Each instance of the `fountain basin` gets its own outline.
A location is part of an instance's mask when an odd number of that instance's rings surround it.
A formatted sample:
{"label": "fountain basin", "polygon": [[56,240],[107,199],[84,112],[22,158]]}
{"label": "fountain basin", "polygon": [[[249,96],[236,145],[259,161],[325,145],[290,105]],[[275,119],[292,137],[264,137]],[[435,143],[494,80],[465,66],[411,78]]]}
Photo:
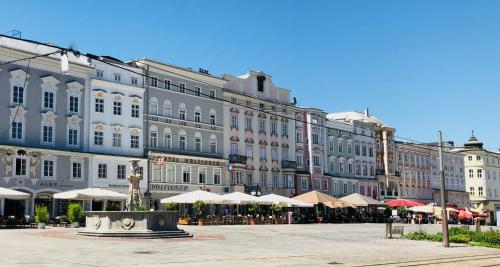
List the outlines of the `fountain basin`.
{"label": "fountain basin", "polygon": [[86,220],[86,228],[77,233],[81,235],[103,237],[147,238],[172,238],[193,237],[184,231],[177,228],[177,211],[90,211],[85,212]]}

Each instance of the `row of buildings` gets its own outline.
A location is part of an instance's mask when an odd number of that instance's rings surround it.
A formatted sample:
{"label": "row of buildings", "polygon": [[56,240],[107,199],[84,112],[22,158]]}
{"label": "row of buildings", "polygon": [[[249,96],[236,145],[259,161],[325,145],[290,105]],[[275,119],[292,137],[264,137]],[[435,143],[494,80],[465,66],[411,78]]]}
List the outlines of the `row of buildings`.
{"label": "row of buildings", "polygon": [[[146,58],[125,62],[112,57],[77,53],[34,41],[0,36],[0,89],[0,112],[5,115],[0,118],[0,186],[27,192],[33,197],[24,202],[1,200],[0,207],[2,214],[16,212],[31,213],[38,203],[48,204],[53,215],[64,210],[64,202],[51,199],[54,193],[78,188],[99,187],[124,192],[128,189],[129,160],[138,160],[144,178],[141,183],[142,190],[158,207],[160,198],[199,189],[220,193],[239,191],[258,195],[272,193],[290,196],[316,190],[335,196],[344,196],[355,192],[381,200],[401,197],[427,202],[439,202],[438,158],[436,144],[419,145],[394,141],[396,130],[366,111],[328,113],[320,109],[298,106],[289,89],[277,87],[267,73],[251,71],[239,77],[227,74],[216,76],[201,68],[197,71]],[[497,189],[470,189],[464,154],[450,143],[446,143],[444,155],[449,203],[462,206],[469,205],[469,194],[479,193],[493,197]],[[17,60],[47,54],[28,60]],[[489,153],[495,157],[500,158],[497,153]]]}

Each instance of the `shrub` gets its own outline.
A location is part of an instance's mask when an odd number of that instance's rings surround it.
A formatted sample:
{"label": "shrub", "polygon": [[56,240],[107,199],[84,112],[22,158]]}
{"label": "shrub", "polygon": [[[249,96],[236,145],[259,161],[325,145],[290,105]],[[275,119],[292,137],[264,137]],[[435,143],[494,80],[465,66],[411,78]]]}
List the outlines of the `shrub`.
{"label": "shrub", "polygon": [[449,237],[449,241],[453,243],[465,243],[465,244],[469,243],[472,239],[470,235],[468,234],[459,234],[451,235],[450,233]]}
{"label": "shrub", "polygon": [[190,221],[190,216],[187,214],[182,214],[179,218],[183,220]]}
{"label": "shrub", "polygon": [[84,212],[83,209],[79,203],[70,203],[68,207],[67,216],[70,223],[80,222],[83,221],[84,216]]}
{"label": "shrub", "polygon": [[107,202],[107,203],[105,207],[105,211],[120,211],[121,207],[117,202]]}
{"label": "shrub", "polygon": [[49,218],[47,206],[42,205],[38,205],[35,209],[35,221],[38,223],[47,223]]}
{"label": "shrub", "polygon": [[168,210],[172,210],[170,211],[178,210],[178,204],[176,203],[170,202],[172,203],[167,203],[164,205],[167,211]]}
{"label": "shrub", "polygon": [[422,231],[418,231],[418,232],[409,233],[402,236],[404,239],[415,240],[428,240],[428,234]]}
{"label": "shrub", "polygon": [[470,234],[470,231],[467,229],[460,227],[450,227],[449,230],[449,234],[450,236],[453,235],[465,234],[468,235]]}
{"label": "shrub", "polygon": [[203,201],[199,200],[197,201],[193,204],[193,208],[196,210],[199,217],[203,217],[203,215],[205,211],[205,203]]}
{"label": "shrub", "polygon": [[254,214],[260,212],[260,205],[259,205],[256,203],[252,202],[248,204],[247,207],[248,212],[254,215],[256,215]]}
{"label": "shrub", "polygon": [[273,214],[273,216],[275,216],[279,214],[282,210],[282,206],[278,204],[275,204],[270,207]]}

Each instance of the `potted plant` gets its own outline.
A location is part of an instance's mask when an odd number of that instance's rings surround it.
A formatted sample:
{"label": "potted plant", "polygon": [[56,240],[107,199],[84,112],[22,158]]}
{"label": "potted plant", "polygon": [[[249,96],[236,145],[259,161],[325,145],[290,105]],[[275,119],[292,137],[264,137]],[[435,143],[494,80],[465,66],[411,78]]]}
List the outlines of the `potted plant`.
{"label": "potted plant", "polygon": [[49,218],[48,211],[47,207],[42,205],[37,205],[35,209],[35,221],[38,225],[37,224],[38,229],[45,229],[47,223]]}
{"label": "potted plant", "polygon": [[178,209],[178,205],[177,203],[169,202],[171,203],[167,203],[164,205],[166,210],[173,211],[177,211]]}
{"label": "potted plant", "polygon": [[248,212],[252,214],[252,218],[250,219],[250,223],[251,225],[255,225],[256,223],[256,213],[260,212],[260,205],[254,202],[252,202],[248,204],[247,207]]}
{"label": "potted plant", "polygon": [[323,222],[323,216],[322,211],[318,211],[317,216],[317,223],[320,224]]}
{"label": "potted plant", "polygon": [[67,216],[69,221],[70,221],[72,227],[76,228],[79,227],[79,223],[83,220],[84,216],[84,212],[83,209],[79,203],[70,203],[68,206]]}
{"label": "potted plant", "polygon": [[279,215],[282,210],[282,206],[278,204],[275,204],[271,206],[271,210],[273,215],[273,217],[275,224],[280,224]]}
{"label": "potted plant", "polygon": [[205,204],[203,201],[199,200],[193,204],[193,208],[196,210],[198,217],[198,225],[203,226],[205,222],[205,221],[203,217],[205,210]]}
{"label": "potted plant", "polygon": [[188,225],[190,221],[190,218],[188,214],[184,214],[180,216],[178,220],[178,224],[183,225]]}

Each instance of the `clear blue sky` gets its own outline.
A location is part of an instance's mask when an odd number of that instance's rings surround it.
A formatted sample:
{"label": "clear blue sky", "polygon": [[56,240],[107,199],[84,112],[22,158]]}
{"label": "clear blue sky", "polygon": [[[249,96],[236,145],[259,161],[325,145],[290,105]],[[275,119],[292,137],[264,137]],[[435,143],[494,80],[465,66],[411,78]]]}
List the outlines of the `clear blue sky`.
{"label": "clear blue sky", "polygon": [[0,23],[2,33],[14,29],[21,30],[24,38],[56,43],[63,46],[72,45],[83,52],[114,56],[126,60],[146,56],[185,67],[204,68],[217,75],[223,73],[242,74],[249,70],[261,70],[271,75],[276,85],[290,89],[301,105],[318,107],[330,112],[370,108],[371,113],[398,129],[396,135],[421,141],[435,141],[437,129],[443,130],[445,138],[461,143],[468,139],[471,129],[491,150],[500,148],[499,132],[500,128],[500,1],[239,1],[156,1],[75,1],[45,2],[20,0],[4,3]]}

